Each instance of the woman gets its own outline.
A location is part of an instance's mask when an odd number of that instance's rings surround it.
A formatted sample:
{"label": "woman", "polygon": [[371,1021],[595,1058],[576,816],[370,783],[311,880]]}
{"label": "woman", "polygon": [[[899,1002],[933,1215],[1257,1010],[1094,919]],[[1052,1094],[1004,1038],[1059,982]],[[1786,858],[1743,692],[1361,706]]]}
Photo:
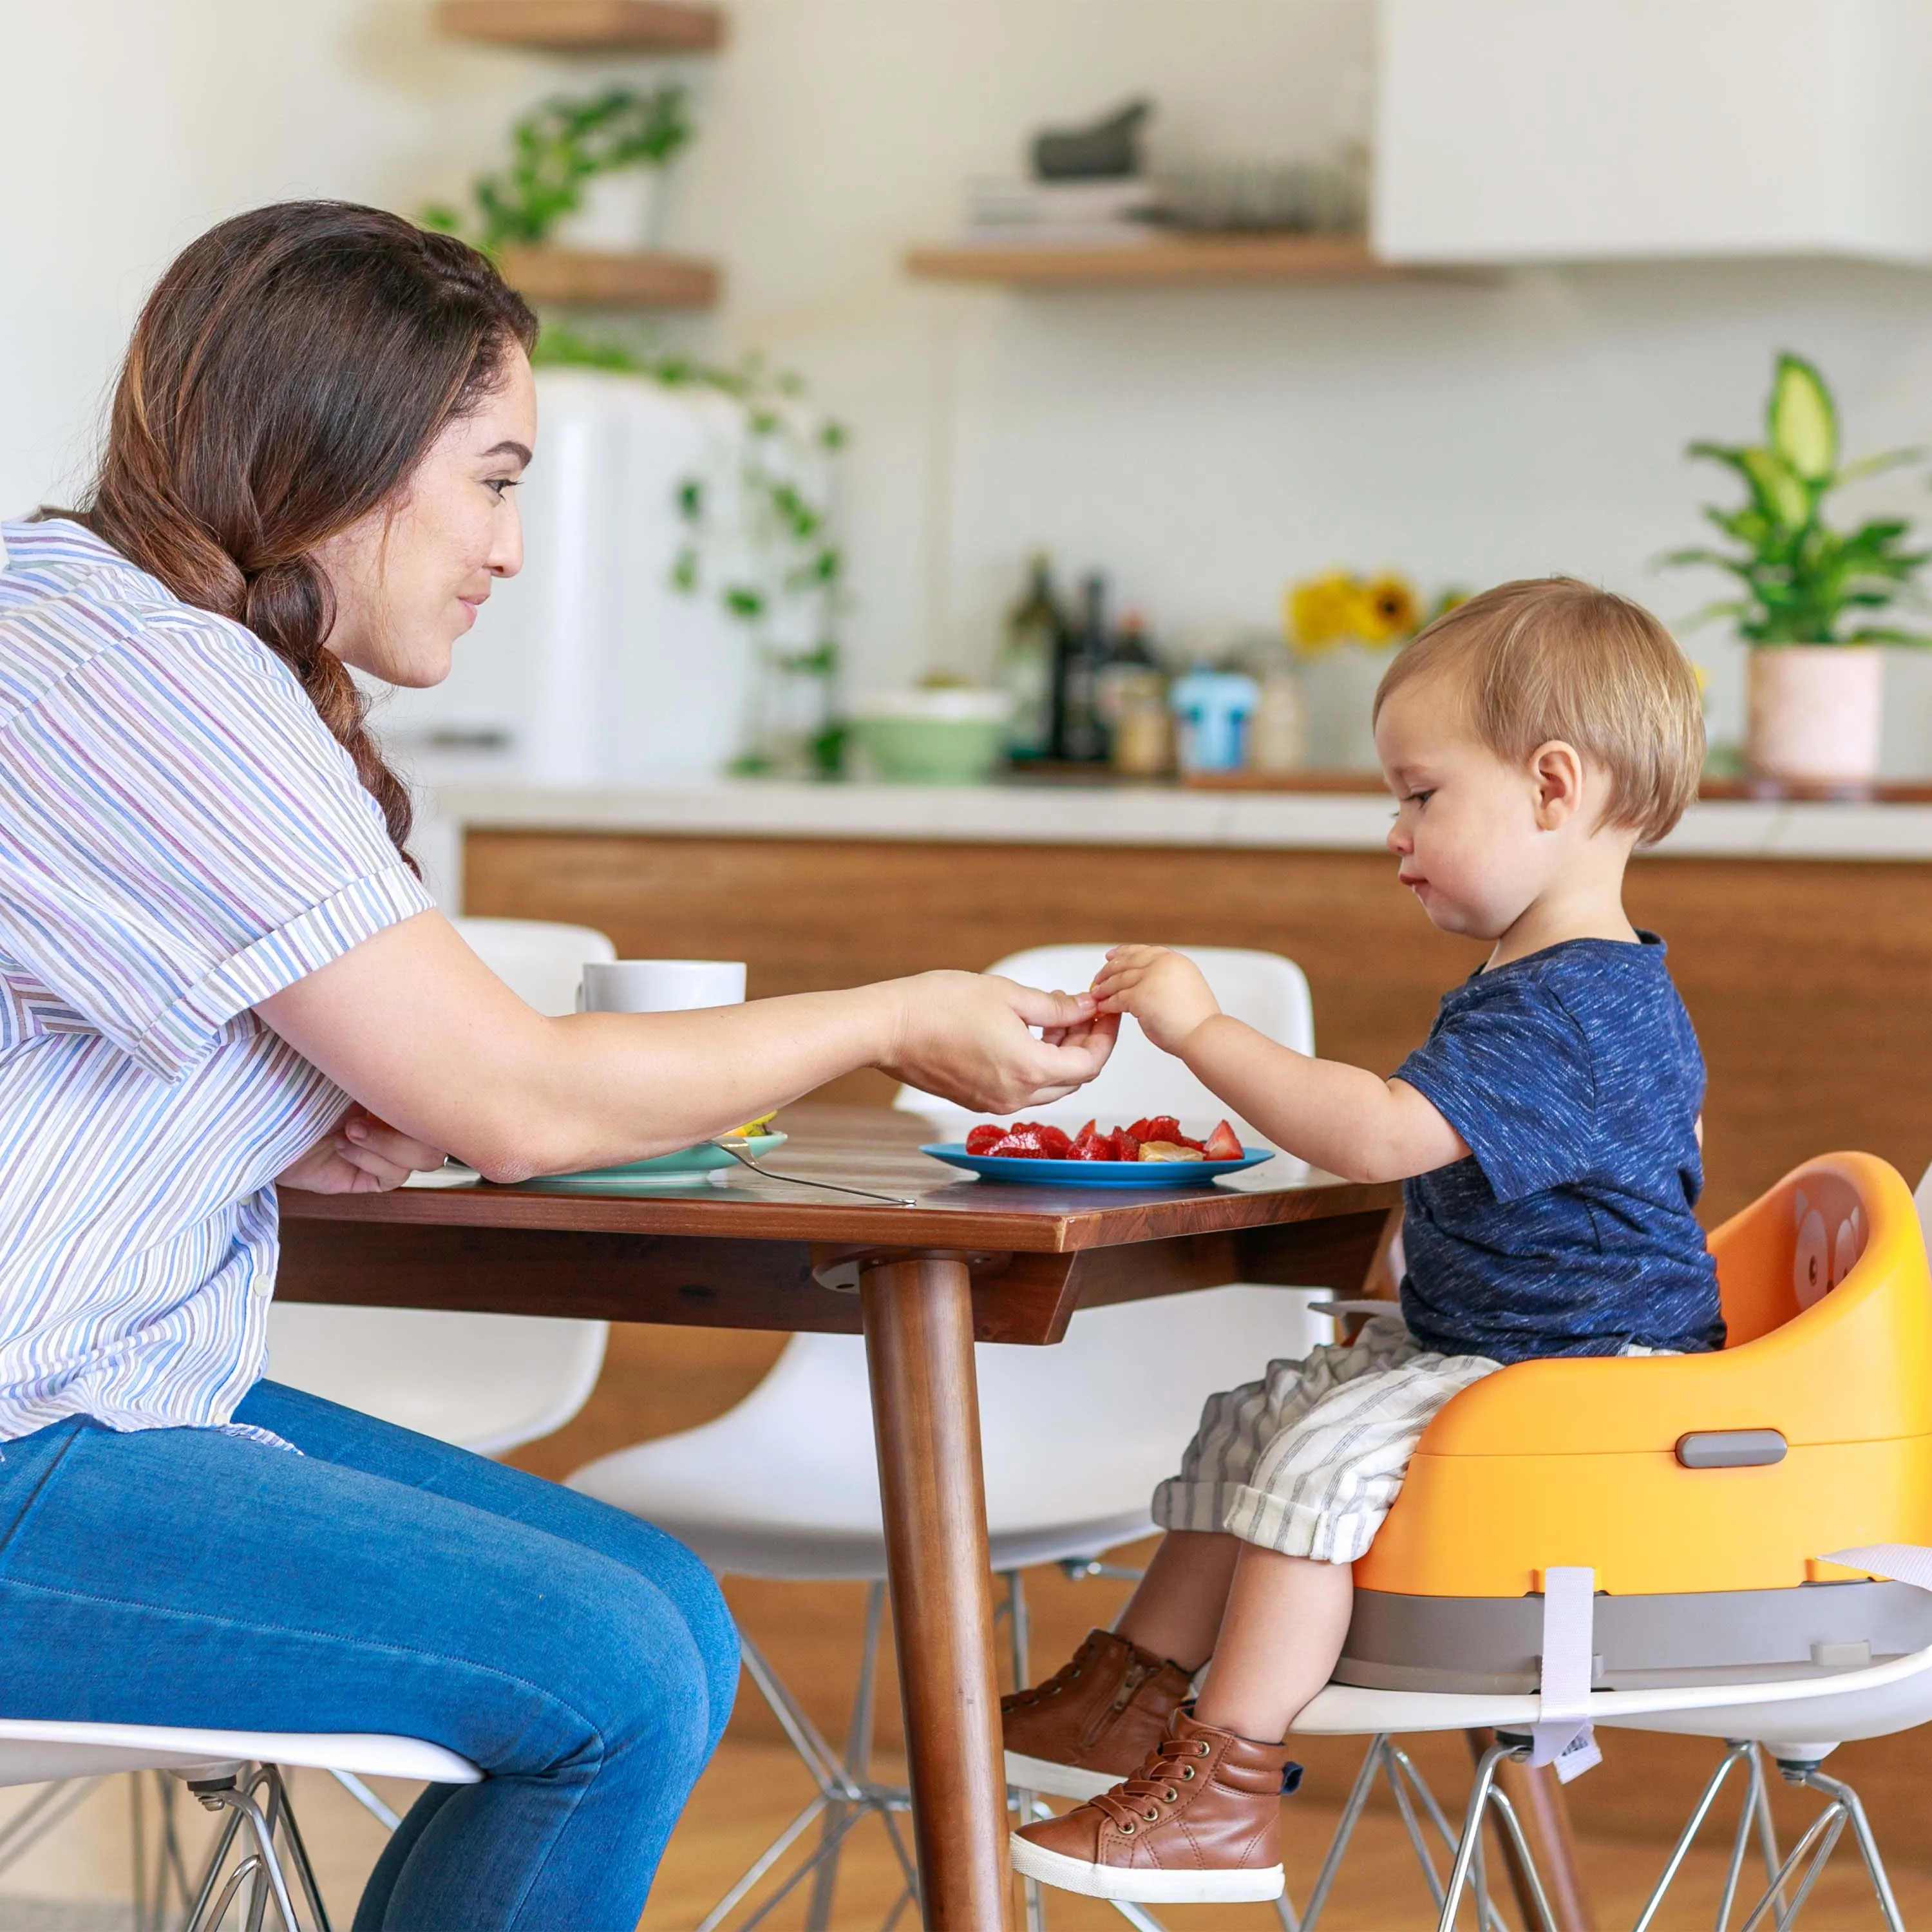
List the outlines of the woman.
{"label": "woman", "polygon": [[474,251],[372,209],[298,203],[238,217],[193,244],[165,275],[138,322],[86,507],[0,529],[0,1552],[1,1708],[12,1717],[416,1735],[476,1761],[484,1783],[430,1790],[392,1838],[360,1904],[357,1932],[630,1932],[668,1831],[726,1722],[737,1678],[735,1634],[698,1561],[652,1528],[560,1489],[259,1378],[278,1250],[274,1183],[326,1192],[389,1187],[452,1151],[496,1181],[635,1160],[689,1144],[866,1065],[991,1110],[1048,1099],[1092,1076],[1108,1042],[1088,1003],[961,974],[686,1015],[539,1017],[491,976],[431,906],[406,854],[409,800],[366,733],[351,667],[396,684],[430,685],[521,548],[513,491],[536,443],[530,311]]}

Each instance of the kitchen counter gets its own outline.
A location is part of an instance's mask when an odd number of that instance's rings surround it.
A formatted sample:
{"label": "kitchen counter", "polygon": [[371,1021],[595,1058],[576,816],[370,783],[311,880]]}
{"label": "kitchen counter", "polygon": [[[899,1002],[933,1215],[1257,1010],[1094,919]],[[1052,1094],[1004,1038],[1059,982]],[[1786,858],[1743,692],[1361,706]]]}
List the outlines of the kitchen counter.
{"label": "kitchen counter", "polygon": [[[465,831],[546,831],[704,837],[1214,848],[1351,853],[1381,850],[1390,819],[1387,796],[1355,793],[1263,793],[1058,783],[953,787],[740,781],[659,789],[446,787],[434,794],[434,816]],[[1932,803],[1828,802],[1722,800],[1700,802],[1656,851],[1664,857],[1870,860],[1932,860]]]}

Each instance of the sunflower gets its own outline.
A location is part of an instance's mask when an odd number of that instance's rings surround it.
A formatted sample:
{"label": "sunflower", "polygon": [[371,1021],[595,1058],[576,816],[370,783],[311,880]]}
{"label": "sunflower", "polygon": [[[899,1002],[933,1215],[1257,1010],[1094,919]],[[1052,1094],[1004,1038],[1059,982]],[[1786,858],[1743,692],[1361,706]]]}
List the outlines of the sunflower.
{"label": "sunflower", "polygon": [[1393,573],[1384,573],[1361,584],[1358,591],[1356,610],[1352,626],[1353,634],[1370,646],[1384,646],[1408,639],[1420,626],[1420,611],[1414,590],[1406,579]]}
{"label": "sunflower", "polygon": [[1362,589],[1357,579],[1348,572],[1336,571],[1291,586],[1284,599],[1283,621],[1288,642],[1300,655],[1316,656],[1356,634]]}

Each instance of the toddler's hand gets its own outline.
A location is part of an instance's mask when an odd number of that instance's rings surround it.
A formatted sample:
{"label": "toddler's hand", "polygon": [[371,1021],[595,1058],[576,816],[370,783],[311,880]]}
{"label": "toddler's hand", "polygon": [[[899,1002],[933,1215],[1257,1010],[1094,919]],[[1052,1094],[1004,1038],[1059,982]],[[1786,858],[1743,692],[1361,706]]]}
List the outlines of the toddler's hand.
{"label": "toddler's hand", "polygon": [[1102,1013],[1131,1013],[1151,1042],[1164,1050],[1177,1052],[1186,1036],[1205,1021],[1221,1011],[1199,968],[1185,957],[1163,947],[1128,944],[1111,950],[1092,989]]}

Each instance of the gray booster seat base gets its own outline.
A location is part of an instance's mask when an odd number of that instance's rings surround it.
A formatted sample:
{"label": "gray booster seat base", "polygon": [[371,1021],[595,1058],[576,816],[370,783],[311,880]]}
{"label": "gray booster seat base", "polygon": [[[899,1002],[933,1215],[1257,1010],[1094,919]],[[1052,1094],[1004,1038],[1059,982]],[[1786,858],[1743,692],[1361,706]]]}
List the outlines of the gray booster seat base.
{"label": "gray booster seat base", "polygon": [[[1594,1600],[1592,1682],[1598,1689],[1632,1690],[1687,1683],[1762,1682],[1850,1670],[1932,1646],[1932,1594],[1900,1582],[1854,1581],[1805,1584],[1782,1589],[1647,1595],[1598,1594]],[[1540,1594],[1508,1598],[1446,1598],[1357,1589],[1352,1624],[1333,1681],[1363,1688],[1423,1692],[1534,1693],[1538,1688],[1544,1604]]]}

